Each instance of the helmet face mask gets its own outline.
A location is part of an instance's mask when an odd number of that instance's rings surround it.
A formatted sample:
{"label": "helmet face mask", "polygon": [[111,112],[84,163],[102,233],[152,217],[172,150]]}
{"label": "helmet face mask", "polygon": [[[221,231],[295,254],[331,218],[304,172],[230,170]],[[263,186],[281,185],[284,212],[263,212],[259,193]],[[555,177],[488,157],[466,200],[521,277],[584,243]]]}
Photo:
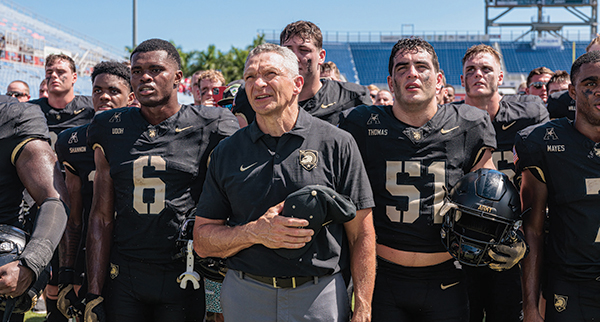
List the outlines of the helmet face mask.
{"label": "helmet face mask", "polygon": [[444,217],[441,232],[442,242],[451,255],[463,264],[471,266],[485,266],[492,261],[488,254],[489,249],[499,244],[507,244],[515,235],[517,230],[520,226],[520,201],[518,192],[507,176],[498,171],[486,169],[479,169],[478,171],[467,174],[453,188],[440,211],[440,215]]}

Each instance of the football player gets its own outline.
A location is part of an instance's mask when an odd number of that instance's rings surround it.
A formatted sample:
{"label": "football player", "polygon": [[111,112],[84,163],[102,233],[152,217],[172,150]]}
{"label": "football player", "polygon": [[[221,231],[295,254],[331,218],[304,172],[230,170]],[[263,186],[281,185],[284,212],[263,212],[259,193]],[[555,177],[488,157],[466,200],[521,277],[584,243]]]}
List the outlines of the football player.
{"label": "football player", "polygon": [[141,106],[108,110],[96,116],[88,129],[88,146],[93,147],[96,172],[93,185],[94,193],[90,215],[86,246],[87,251],[88,291],[84,316],[86,321],[104,320],[104,307],[109,321],[202,321],[204,314],[204,292],[201,279],[196,280],[192,271],[182,276],[200,289],[194,289],[188,282],[180,284],[175,281],[187,269],[184,262],[172,259],[176,251],[176,241],[181,223],[194,209],[200,194],[210,153],[220,140],[234,132],[238,127],[236,119],[227,109],[178,104],[177,89],[182,77],[180,56],[172,43],[158,39],[150,39],[141,43],[131,54],[131,84]]}
{"label": "football player", "polygon": [[[263,44],[253,49],[247,59],[244,72],[248,97],[257,116],[256,121],[223,142],[214,151],[201,198],[198,204],[194,232],[194,248],[201,257],[213,256],[227,258],[228,271],[221,292],[221,301],[226,321],[349,321],[350,306],[342,272],[350,270],[354,282],[355,300],[353,321],[370,321],[372,294],[375,270],[375,237],[370,208],[373,204],[372,193],[356,145],[349,134],[319,119],[315,118],[297,105],[304,81],[298,72],[298,59],[291,50],[274,44]],[[290,194],[309,185],[317,185],[347,196],[356,204],[355,217],[344,222],[323,220],[315,224],[320,230],[305,229],[312,211],[304,212],[307,219],[286,217],[283,200]],[[332,203],[324,207],[328,215],[337,209]],[[318,202],[307,198],[299,207]],[[315,197],[319,195],[316,187],[310,194]],[[345,198],[338,194],[337,201]]]}
{"label": "football player", "polygon": [[[48,143],[50,139],[44,116],[37,106],[27,103],[9,102],[0,104],[0,223],[26,230],[25,223],[18,218],[23,188],[27,189],[39,207],[35,224],[29,241],[19,259],[0,267],[0,295],[15,297],[24,293],[47,266],[62,235],[67,221],[67,210],[62,200],[68,201],[63,178],[56,164],[55,154]],[[17,252],[17,250],[3,249],[3,257]],[[14,320],[23,320],[23,315],[19,317],[13,316]],[[11,243],[3,243],[4,248]]]}
{"label": "football player", "polygon": [[[72,58],[64,54],[51,54],[46,57],[45,66],[45,73],[48,92],[48,97],[30,101],[30,102],[39,106],[45,115],[51,138],[51,146],[54,148],[55,143],[60,132],[66,129],[86,124],[90,122],[94,114],[93,105],[90,96],[80,96],[74,94],[74,85],[77,80],[76,66]],[[52,277],[46,289],[46,305],[48,313],[48,322],[66,322],[66,319],[57,308],[56,304],[58,293],[58,274],[52,274]],[[55,254],[51,264],[56,272],[59,265],[58,254]]]}
{"label": "football player", "polygon": [[[524,232],[531,251],[523,263],[523,306],[525,321],[543,321],[538,308],[540,293],[540,283],[545,284],[543,291],[546,300],[545,321],[592,321],[600,317],[600,278],[600,215],[598,211],[600,198],[600,51],[591,51],[579,57],[572,66],[569,93],[575,101],[576,113],[574,122],[564,118],[552,121],[536,127],[530,127],[520,132],[515,143],[515,160],[517,168],[522,170],[521,198],[524,209],[532,208],[524,218]],[[546,207],[550,224],[547,240],[544,240],[544,222],[546,218]],[[548,273],[542,282],[542,271]]]}
{"label": "football player", "polygon": [[494,132],[488,113],[464,104],[448,104],[441,107],[437,104],[436,93],[442,88],[442,78],[436,53],[431,45],[421,38],[400,39],[394,46],[389,59],[388,85],[394,95],[394,106],[361,106],[351,111],[340,127],[350,132],[358,143],[373,190],[375,200],[374,219],[377,236],[378,269],[373,300],[373,321],[469,321],[467,290],[463,272],[457,267],[441,241],[440,234],[442,218],[438,213],[445,195],[465,173],[482,167],[494,168],[490,152],[496,145]]}
{"label": "football player", "polygon": [[[280,44],[292,50],[297,56],[299,63],[299,73],[304,79],[304,86],[299,96],[299,105],[312,115],[335,125],[339,124],[341,112],[362,104],[373,104],[366,87],[351,83],[320,79],[320,65],[324,63],[326,54],[322,46],[322,34],[320,28],[310,21],[296,21],[286,26],[280,35]],[[242,127],[254,121],[255,113],[249,103],[244,86],[242,86],[235,99],[235,106],[232,111],[237,115]]]}
{"label": "football player", "polygon": [[[503,83],[503,73],[500,66],[501,55],[493,47],[481,44],[469,48],[462,59],[463,71],[461,78],[462,84],[465,88],[465,103],[488,112],[496,133],[497,148],[492,154],[492,158],[497,168],[511,178],[515,175],[512,149],[516,133],[529,126],[549,121],[548,113],[542,102],[538,97],[530,95],[512,95],[502,97],[498,91],[498,87]],[[518,321],[522,313],[520,275],[520,267],[514,267],[509,270],[501,272],[491,270],[486,267],[476,267],[464,266],[468,282],[470,314],[472,322],[482,321],[485,313],[487,322],[502,321]],[[496,269],[502,269],[493,262],[490,267]]]}
{"label": "football player", "polygon": [[547,102],[548,94],[548,82],[554,74],[549,68],[545,67],[539,67],[532,70],[529,74],[527,80],[527,84],[526,93],[532,95],[540,97],[545,104]]}
{"label": "football player", "polygon": [[[77,292],[82,283],[81,278],[84,274],[85,256],[84,252],[88,218],[92,200],[92,184],[95,172],[93,151],[87,147],[87,131],[89,124],[65,130],[59,134],[55,147],[59,161],[65,168],[65,179],[69,195],[71,211],[64,236],[59,247],[59,280],[60,290],[58,298],[58,307],[63,314],[69,318],[82,312],[67,311],[70,307],[78,302]],[[133,101],[135,97],[131,89],[130,78],[130,72],[127,66],[116,62],[102,62],[93,67],[92,80],[92,99],[96,113],[115,108],[129,106]]]}
{"label": "football player", "polygon": [[91,97],[87,96],[74,95],[74,85],[77,80],[77,73],[75,64],[72,58],[64,54],[52,54],[46,57],[45,66],[46,83],[48,90],[48,97],[30,101],[30,103],[39,105],[46,117],[52,140],[53,147],[59,133],[66,129],[82,125],[89,123],[94,115],[94,111]]}

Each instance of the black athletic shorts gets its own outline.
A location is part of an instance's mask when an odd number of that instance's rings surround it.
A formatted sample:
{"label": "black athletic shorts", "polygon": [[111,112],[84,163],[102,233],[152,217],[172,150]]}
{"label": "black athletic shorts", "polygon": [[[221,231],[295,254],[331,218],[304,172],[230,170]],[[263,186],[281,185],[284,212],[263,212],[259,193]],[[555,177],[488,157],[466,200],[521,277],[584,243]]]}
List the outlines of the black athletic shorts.
{"label": "black athletic shorts", "polygon": [[399,322],[426,322],[430,321],[443,322],[468,322],[469,314],[467,287],[463,271],[455,266],[453,259],[437,265],[425,267],[406,267],[395,264],[378,257],[378,266],[372,308],[372,322],[390,321]]}
{"label": "black athletic shorts", "polygon": [[185,290],[180,288],[177,277],[185,271],[185,264],[180,260],[166,265],[147,263],[126,259],[121,256],[113,254],[111,258],[107,288],[104,293],[105,299],[105,308],[109,321],[118,322],[137,322],[158,321],[162,322],[203,321],[205,310],[204,287],[202,277],[200,281],[200,289],[194,290],[190,282]]}

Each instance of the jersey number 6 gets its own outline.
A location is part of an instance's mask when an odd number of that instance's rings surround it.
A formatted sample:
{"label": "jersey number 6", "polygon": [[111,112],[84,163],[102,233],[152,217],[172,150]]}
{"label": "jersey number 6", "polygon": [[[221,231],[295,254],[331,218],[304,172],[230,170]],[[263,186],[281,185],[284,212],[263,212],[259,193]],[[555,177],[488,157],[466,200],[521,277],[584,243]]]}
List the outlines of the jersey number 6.
{"label": "jersey number 6", "polygon": [[[133,164],[133,178],[134,186],[133,197],[134,209],[140,214],[158,214],[165,208],[165,197],[166,185],[160,178],[154,177],[144,177],[144,167],[154,167],[154,171],[166,171],[166,162],[161,156],[142,156],[135,160]],[[154,196],[153,201],[144,200],[144,192],[148,190],[154,190]]]}

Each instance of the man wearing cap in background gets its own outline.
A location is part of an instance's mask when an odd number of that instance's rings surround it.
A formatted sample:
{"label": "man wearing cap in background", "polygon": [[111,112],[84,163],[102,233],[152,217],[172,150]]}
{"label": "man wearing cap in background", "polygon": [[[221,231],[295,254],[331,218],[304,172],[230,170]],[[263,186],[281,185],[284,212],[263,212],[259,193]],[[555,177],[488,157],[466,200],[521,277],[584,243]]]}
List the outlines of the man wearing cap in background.
{"label": "man wearing cap in background", "polygon": [[[298,73],[298,59],[291,50],[272,44],[262,44],[251,51],[246,62],[244,74],[247,95],[257,120],[220,143],[213,152],[203,191],[197,209],[194,233],[194,248],[201,257],[227,257],[228,272],[223,283],[221,302],[226,321],[274,321],[283,316],[289,321],[349,321],[350,307],[345,283],[341,273],[350,269],[354,283],[355,301],[353,321],[369,321],[375,269],[375,237],[370,208],[374,205],[371,189],[357,146],[351,136],[328,123],[310,116],[308,112],[298,106],[298,98],[305,81]],[[350,220],[353,215],[342,195],[348,196],[357,207],[355,218]],[[297,194],[293,201],[282,202],[293,192]],[[311,184],[319,187],[303,188]]]}

